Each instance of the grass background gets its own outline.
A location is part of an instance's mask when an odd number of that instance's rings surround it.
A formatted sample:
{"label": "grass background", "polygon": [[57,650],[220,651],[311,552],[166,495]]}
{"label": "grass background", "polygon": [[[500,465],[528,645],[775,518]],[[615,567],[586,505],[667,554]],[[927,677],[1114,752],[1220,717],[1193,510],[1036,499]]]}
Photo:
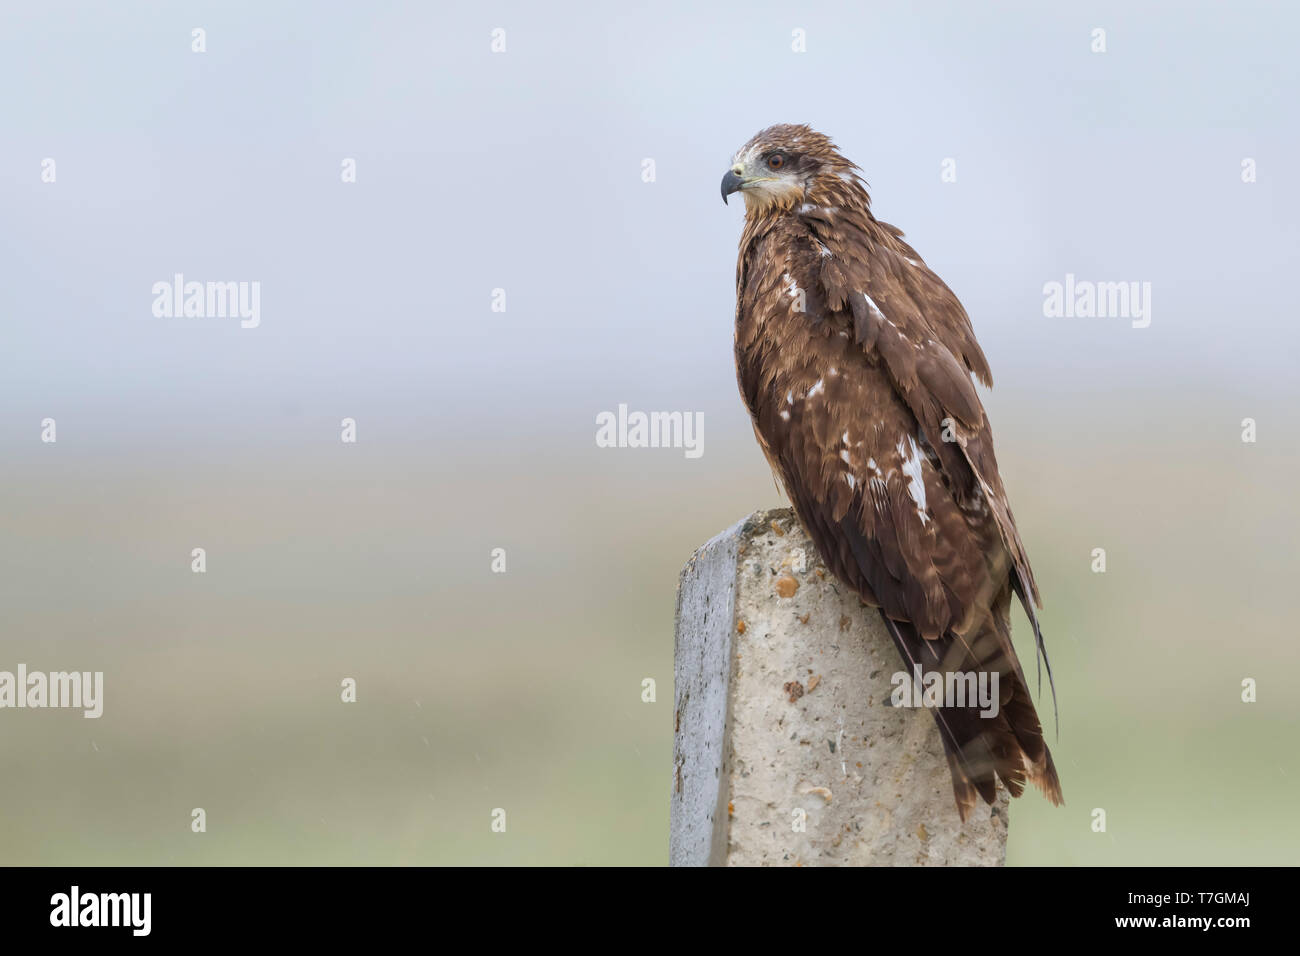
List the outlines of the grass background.
{"label": "grass background", "polygon": [[[11,864],[472,863],[663,864],[671,767],[672,623],[676,574],[694,547],[747,511],[780,502],[740,414],[721,412],[715,447],[694,462],[673,451],[521,448],[512,456],[440,459],[410,458],[406,443],[261,449],[232,461],[218,451],[170,460],[150,453],[77,455],[70,441],[28,449],[4,468],[4,667],[104,670],[105,716],[87,721],[77,712],[24,710],[1,713],[0,861]],[[1054,810],[1033,792],[1012,805],[1010,864],[1289,863],[1300,845],[1293,807],[1300,697],[1285,601],[1295,573],[1296,505],[1276,443],[1242,444],[1236,422],[1222,414],[1188,415],[1173,435],[1136,422],[1112,444],[1076,442],[1067,413],[1036,434],[1029,415],[998,426],[1004,473],[1045,599],[1044,623],[1062,700],[1057,759],[1068,803]],[[1078,410],[1079,419],[1123,421],[1118,403]],[[208,573],[190,572],[190,546],[207,547]],[[490,548],[507,548],[507,574],[490,573]],[[358,703],[339,702],[342,677],[357,678]],[[190,808],[207,810],[208,833],[190,833]],[[1258,703],[1239,701],[1243,677],[1259,681]],[[1108,572],[1091,573],[1091,548],[1106,547]],[[493,808],[507,809],[507,833],[489,832]],[[1108,832],[1090,831],[1092,808],[1107,810]],[[658,682],[657,703],[640,702],[644,677]],[[1027,627],[1018,619],[1017,642],[1028,662]]]}

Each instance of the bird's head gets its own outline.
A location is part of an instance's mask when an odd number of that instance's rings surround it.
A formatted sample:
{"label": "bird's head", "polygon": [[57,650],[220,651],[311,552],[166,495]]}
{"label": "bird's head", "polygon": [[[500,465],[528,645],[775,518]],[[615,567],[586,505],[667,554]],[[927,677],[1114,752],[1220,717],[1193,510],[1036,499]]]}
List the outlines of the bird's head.
{"label": "bird's head", "polygon": [[721,189],[724,202],[731,193],[740,192],[750,214],[784,210],[805,202],[819,202],[822,195],[832,193],[848,183],[856,183],[855,165],[843,157],[829,138],[806,125],[783,124],[770,127],[758,133],[738,150],[722,180]]}

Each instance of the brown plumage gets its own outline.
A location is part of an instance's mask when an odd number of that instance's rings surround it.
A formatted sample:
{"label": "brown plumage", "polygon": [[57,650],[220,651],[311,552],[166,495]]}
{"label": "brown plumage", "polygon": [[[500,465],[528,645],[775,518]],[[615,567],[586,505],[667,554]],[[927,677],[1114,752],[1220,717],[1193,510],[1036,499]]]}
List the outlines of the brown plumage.
{"label": "brown plumage", "polygon": [[1038,591],[998,473],[990,427],[971,377],[991,387],[990,370],[962,305],[894,227],[876,220],[857,170],[824,135],[802,125],[782,125],[763,130],[741,149],[723,180],[723,198],[740,191],[748,207],[737,269],[736,355],[738,379],[760,445],[827,566],[868,604],[879,608],[910,674],[917,663],[926,671],[998,672],[1001,705],[995,718],[980,718],[978,706],[933,709],[947,752],[958,810],[965,821],[979,797],[992,804],[998,777],[1015,797],[1032,781],[1055,805],[1062,802],[1060,784],[1010,636],[1010,600],[1018,595],[1034,627],[1036,646],[1043,651],[1037,619]]}

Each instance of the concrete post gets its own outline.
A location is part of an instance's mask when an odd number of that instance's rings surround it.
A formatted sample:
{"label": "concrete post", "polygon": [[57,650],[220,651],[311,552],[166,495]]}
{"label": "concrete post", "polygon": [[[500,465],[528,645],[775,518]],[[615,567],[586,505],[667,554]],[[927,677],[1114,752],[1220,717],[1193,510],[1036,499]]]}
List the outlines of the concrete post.
{"label": "concrete post", "polygon": [[964,826],[955,811],[947,762],[930,712],[891,706],[891,676],[903,666],[876,610],[866,607],[828,572],[790,509],[756,512],[702,547],[685,566],[680,579],[676,622],[674,775],[670,811],[670,864],[675,865],[1002,865],[1005,857],[1008,794],[1003,789],[995,807],[979,806]]}

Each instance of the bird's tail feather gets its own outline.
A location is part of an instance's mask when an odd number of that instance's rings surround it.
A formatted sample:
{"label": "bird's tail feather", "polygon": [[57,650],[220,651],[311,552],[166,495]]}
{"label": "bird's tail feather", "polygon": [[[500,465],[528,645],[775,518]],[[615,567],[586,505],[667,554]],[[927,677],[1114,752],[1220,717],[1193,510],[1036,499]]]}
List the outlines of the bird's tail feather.
{"label": "bird's tail feather", "polygon": [[911,675],[918,665],[924,673],[998,674],[998,706],[995,714],[982,716],[979,702],[967,700],[962,707],[947,699],[942,706],[930,708],[940,732],[951,771],[954,795],[961,819],[965,821],[975,806],[977,796],[992,805],[996,797],[996,781],[1000,778],[1012,796],[1020,796],[1027,781],[1036,785],[1054,805],[1063,803],[1060,784],[1029,691],[1021,675],[1004,625],[993,618],[964,638],[951,632],[938,639],[926,640],[908,622],[893,620],[882,613],[886,626]]}

